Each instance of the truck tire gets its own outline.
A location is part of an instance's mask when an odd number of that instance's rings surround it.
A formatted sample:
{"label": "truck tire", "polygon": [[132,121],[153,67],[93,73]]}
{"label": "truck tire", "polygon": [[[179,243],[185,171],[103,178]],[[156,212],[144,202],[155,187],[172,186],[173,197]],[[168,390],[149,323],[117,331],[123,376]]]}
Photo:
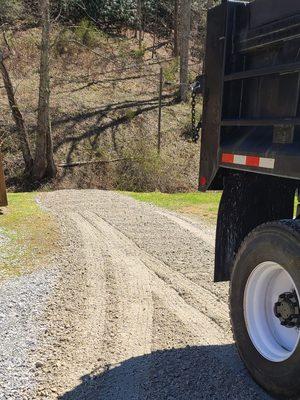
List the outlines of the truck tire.
{"label": "truck tire", "polygon": [[231,322],[237,347],[241,357],[255,381],[277,398],[292,399],[300,397],[300,312],[299,307],[300,295],[300,223],[296,219],[263,224],[250,233],[241,246],[236,257],[231,278],[230,301]]}

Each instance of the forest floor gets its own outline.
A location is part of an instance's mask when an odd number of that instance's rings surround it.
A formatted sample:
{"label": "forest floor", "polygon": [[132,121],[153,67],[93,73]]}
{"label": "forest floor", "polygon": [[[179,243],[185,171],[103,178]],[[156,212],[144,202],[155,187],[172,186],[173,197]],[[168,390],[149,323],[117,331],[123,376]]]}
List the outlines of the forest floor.
{"label": "forest floor", "polygon": [[41,194],[41,204],[47,208],[60,225],[61,233],[60,246],[48,264],[30,274],[6,280],[0,287],[0,316],[1,320],[0,341],[0,399],[19,400],[35,399],[90,400],[142,400],[257,399],[269,398],[251,379],[240,360],[234,347],[228,314],[228,283],[213,284],[214,226],[201,218],[197,219],[135,200],[128,196],[113,192],[93,190],[71,190]]}

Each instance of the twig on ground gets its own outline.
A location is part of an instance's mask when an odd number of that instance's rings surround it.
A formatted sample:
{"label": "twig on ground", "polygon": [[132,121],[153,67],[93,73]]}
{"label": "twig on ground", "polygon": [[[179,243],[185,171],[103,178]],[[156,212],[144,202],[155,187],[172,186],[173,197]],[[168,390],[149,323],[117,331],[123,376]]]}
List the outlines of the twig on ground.
{"label": "twig on ground", "polygon": [[58,167],[61,168],[71,168],[79,166],[83,166],[93,164],[103,164],[114,163],[124,161],[133,161],[137,162],[145,159],[143,158],[118,158],[120,159],[104,160],[95,160],[79,162],[67,163],[59,164]]}

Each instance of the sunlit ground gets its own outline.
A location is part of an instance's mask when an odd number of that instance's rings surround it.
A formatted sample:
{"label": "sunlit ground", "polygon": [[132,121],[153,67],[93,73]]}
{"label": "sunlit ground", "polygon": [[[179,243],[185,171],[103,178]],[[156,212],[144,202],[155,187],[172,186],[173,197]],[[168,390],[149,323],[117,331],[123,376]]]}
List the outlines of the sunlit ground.
{"label": "sunlit ground", "polygon": [[59,230],[53,217],[46,211],[41,208],[36,201],[37,193],[14,193],[8,195],[9,206],[5,208],[0,208],[0,279],[7,276],[16,275],[29,271],[44,262],[46,263],[56,246],[59,235]]}
{"label": "sunlit ground", "polygon": [[205,219],[211,222],[215,222],[217,217],[218,208],[221,196],[221,192],[212,191],[212,192],[201,193],[197,192],[189,193],[185,193],[169,194],[157,192],[149,193],[142,193],[126,192],[126,194],[137,200],[154,204],[155,205],[175,211],[187,214],[195,215]]}

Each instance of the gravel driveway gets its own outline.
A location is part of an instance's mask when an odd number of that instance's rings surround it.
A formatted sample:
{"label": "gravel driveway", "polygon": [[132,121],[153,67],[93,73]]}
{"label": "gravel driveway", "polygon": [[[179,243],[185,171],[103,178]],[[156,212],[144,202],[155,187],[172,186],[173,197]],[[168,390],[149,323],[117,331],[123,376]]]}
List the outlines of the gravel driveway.
{"label": "gravel driveway", "polygon": [[249,377],[237,355],[230,330],[227,301],[228,284],[212,284],[214,229],[203,223],[134,200],[116,193],[89,190],[79,191],[74,190],[42,194],[42,204],[56,215],[62,226],[61,253],[53,257],[48,266],[36,273],[6,282],[0,289],[0,399],[129,400],[270,399]]}

